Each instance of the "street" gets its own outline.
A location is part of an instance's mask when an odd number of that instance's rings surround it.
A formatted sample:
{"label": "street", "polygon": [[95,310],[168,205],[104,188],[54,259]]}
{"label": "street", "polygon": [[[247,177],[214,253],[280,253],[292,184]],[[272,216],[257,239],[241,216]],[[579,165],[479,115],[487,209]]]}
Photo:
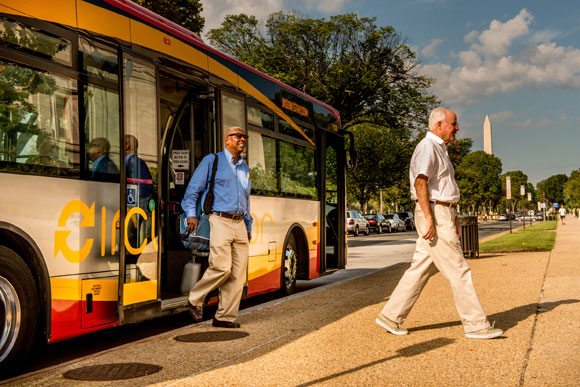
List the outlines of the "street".
{"label": "street", "polygon": [[[136,324],[128,325],[97,332],[62,342],[42,346],[31,356],[30,360],[20,374],[24,374],[87,357],[106,351],[125,344],[138,341],[165,332],[180,328],[191,324],[191,318],[186,312],[177,315],[169,316]],[[412,257],[417,236],[417,231],[405,231],[392,233],[361,235],[357,237],[348,236],[348,255],[346,269],[308,281],[297,281],[296,293],[317,291],[325,286],[367,275],[383,268],[410,261]],[[241,314],[265,307],[269,303],[279,301],[274,294],[266,294],[242,301]],[[480,239],[509,230],[509,222],[488,222],[479,224],[479,231]],[[514,222],[513,227],[519,226],[520,222]]]}

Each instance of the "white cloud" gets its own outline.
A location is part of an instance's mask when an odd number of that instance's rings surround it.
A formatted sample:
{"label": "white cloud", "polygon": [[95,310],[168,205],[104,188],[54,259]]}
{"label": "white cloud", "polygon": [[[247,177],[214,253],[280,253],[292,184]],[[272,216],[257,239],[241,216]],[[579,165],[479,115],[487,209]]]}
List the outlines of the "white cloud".
{"label": "white cloud", "polygon": [[441,39],[433,39],[421,52],[422,56],[427,57],[435,56],[436,51],[437,47],[444,41]]}
{"label": "white cloud", "polygon": [[466,43],[470,43],[474,40],[479,36],[479,33],[475,30],[473,30],[464,36],[464,40]]}
{"label": "white cloud", "polygon": [[531,126],[538,127],[546,127],[551,125],[552,124],[550,120],[547,118],[542,119],[544,120],[537,121],[529,119],[525,121],[516,123],[513,126],[517,128],[526,128]]}
{"label": "white cloud", "polygon": [[250,1],[244,0],[223,0],[217,1],[213,0],[202,0],[203,10],[202,15],[205,19],[205,23],[204,32],[220,27],[226,15],[234,15],[242,13],[255,16],[259,21],[265,21],[267,17],[270,13],[277,12],[284,8],[284,0],[254,0]]}
{"label": "white cloud", "polygon": [[[343,8],[345,4],[348,0],[302,0],[301,2],[305,7],[307,11],[314,9],[324,14],[333,15],[340,12]],[[293,3],[294,2],[286,1],[289,3]]]}
{"label": "white cloud", "polygon": [[512,112],[506,111],[501,112],[492,114],[489,116],[491,124],[494,125],[492,124],[500,123],[508,119],[514,118],[515,114]]}
{"label": "white cloud", "polygon": [[242,13],[255,16],[259,21],[264,22],[271,13],[283,10],[288,11],[297,10],[304,13],[307,17],[307,12],[316,11],[330,16],[341,12],[349,0],[300,0],[296,1],[288,0],[218,0],[202,0],[203,8],[202,16],[205,18],[205,23],[204,32],[220,27],[226,15],[234,15]]}
{"label": "white cloud", "polygon": [[[534,17],[526,9],[522,9],[519,14],[504,23],[493,19],[488,28],[482,32],[472,31],[463,39],[473,43],[468,50],[462,51],[457,55],[458,63],[455,67],[444,63],[427,64],[422,66],[424,74],[435,79],[434,92],[445,104],[474,104],[484,98],[502,93],[508,93],[527,87],[545,87],[552,86],[564,89],[580,88],[580,48],[559,46],[554,42],[549,42],[549,38],[556,35],[546,30],[539,33],[529,30]],[[532,43],[520,52],[509,52],[513,42],[520,38]],[[541,39],[545,42],[538,43]]]}

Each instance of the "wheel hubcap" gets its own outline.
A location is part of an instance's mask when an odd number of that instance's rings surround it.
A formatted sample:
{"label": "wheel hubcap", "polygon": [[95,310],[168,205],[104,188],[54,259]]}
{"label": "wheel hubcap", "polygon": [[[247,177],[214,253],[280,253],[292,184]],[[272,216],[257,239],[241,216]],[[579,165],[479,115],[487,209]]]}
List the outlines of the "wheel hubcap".
{"label": "wheel hubcap", "polygon": [[285,254],[286,259],[285,260],[285,275],[284,273],[286,287],[290,287],[296,278],[297,256],[295,252],[292,247],[287,247]]}
{"label": "wheel hubcap", "polygon": [[0,327],[1,331],[0,342],[0,363],[9,354],[17,339],[21,322],[21,308],[17,292],[9,281],[3,277],[0,277]]}

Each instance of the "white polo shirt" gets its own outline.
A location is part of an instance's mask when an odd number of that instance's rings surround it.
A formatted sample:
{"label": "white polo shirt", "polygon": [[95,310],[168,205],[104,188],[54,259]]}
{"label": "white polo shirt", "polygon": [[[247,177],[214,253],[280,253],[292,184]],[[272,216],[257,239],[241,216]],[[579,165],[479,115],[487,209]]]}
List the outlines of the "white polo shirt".
{"label": "white polo shirt", "polygon": [[455,172],[450,160],[447,150],[447,146],[441,138],[429,131],[424,139],[419,143],[415,149],[411,160],[409,173],[410,179],[410,183],[411,199],[417,200],[416,191],[414,185],[417,176],[424,175],[428,177],[428,184],[429,200],[434,201],[438,200],[450,203],[457,203],[460,197],[460,192],[455,180]]}

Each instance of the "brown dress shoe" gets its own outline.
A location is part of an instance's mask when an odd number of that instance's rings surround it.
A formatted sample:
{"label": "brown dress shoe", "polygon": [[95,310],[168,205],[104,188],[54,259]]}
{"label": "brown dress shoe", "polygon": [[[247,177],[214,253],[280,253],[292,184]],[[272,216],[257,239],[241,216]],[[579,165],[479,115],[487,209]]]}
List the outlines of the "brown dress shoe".
{"label": "brown dress shoe", "polygon": [[200,306],[195,306],[190,304],[189,307],[189,311],[191,316],[195,322],[201,322],[203,319],[203,308]]}
{"label": "brown dress shoe", "polygon": [[226,328],[240,328],[240,324],[238,323],[226,321],[216,320],[218,319],[214,318],[213,319],[212,325],[215,327]]}

